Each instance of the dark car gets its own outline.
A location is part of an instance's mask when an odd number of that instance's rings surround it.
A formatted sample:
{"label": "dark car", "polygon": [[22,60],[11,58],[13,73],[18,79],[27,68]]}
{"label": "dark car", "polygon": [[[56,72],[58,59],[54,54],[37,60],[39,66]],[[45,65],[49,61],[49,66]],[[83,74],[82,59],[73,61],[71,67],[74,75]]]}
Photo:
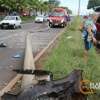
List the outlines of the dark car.
{"label": "dark car", "polygon": [[[97,45],[97,49],[100,49],[100,14],[99,15],[99,16],[96,22],[97,31],[96,36],[97,41],[98,41]],[[100,9],[100,7],[96,7],[95,10],[96,12],[100,13]]]}
{"label": "dark car", "polygon": [[100,48],[100,16],[99,16],[96,23],[97,30],[96,37],[97,42],[98,40],[97,47],[99,50]]}
{"label": "dark car", "polygon": [[99,16],[96,22],[97,32],[100,32],[100,6],[96,7],[94,9],[95,13],[96,11],[99,15]]}
{"label": "dark car", "polygon": [[96,23],[97,31],[98,32],[100,32],[100,16],[99,16]]}

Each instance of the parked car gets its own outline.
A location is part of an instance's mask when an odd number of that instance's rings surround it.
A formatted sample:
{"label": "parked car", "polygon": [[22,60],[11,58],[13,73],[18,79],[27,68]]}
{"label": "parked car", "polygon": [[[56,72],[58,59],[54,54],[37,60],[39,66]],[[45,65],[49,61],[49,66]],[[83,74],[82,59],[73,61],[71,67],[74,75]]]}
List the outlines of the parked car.
{"label": "parked car", "polygon": [[38,23],[43,23],[44,21],[44,16],[42,15],[38,15],[37,17],[36,15],[35,22]]}
{"label": "parked car", "polygon": [[15,11],[12,11],[8,13],[10,14],[8,15],[13,16],[19,16],[19,13]]}
{"label": "parked car", "polygon": [[6,28],[13,28],[13,29],[17,28],[21,28],[21,24],[22,22],[20,17],[18,16],[6,16],[0,23],[0,27],[1,29]]}
{"label": "parked car", "polygon": [[49,21],[49,16],[47,15],[44,16],[44,20],[45,22]]}

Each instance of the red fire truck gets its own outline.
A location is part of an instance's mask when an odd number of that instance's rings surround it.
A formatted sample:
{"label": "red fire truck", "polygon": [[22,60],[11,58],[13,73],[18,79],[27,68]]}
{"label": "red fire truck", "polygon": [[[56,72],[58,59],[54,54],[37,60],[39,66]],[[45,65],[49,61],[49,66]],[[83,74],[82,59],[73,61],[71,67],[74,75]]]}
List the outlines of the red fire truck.
{"label": "red fire truck", "polygon": [[51,27],[58,26],[65,27],[66,26],[68,21],[70,20],[70,16],[68,14],[66,9],[62,8],[55,8],[52,12],[49,17],[49,26]]}

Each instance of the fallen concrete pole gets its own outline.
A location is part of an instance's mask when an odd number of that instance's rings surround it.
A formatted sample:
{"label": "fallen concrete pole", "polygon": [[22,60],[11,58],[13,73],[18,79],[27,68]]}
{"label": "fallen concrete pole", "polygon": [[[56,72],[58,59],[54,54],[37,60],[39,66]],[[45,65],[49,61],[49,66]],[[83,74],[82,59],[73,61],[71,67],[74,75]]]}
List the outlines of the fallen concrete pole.
{"label": "fallen concrete pole", "polygon": [[59,80],[55,80],[47,82],[43,82],[42,84],[38,84],[33,87],[29,88],[27,88],[27,90],[23,92],[19,95],[18,94],[17,99],[14,100],[87,100],[87,95],[82,94],[79,87],[80,86],[80,82],[83,78],[82,74],[82,70],[74,70],[74,71],[64,78],[63,78]]}
{"label": "fallen concrete pole", "polygon": [[[14,79],[11,80],[7,86],[6,86],[1,90],[0,91],[0,98],[2,96],[9,91],[11,91],[11,90],[15,84],[16,84],[18,80],[22,78],[23,75],[21,74],[22,75],[17,74],[15,78],[14,76]],[[56,37],[54,37],[52,41],[50,41],[48,45],[45,47],[44,48],[41,52],[36,55],[34,59],[34,62],[38,61],[40,58],[49,48],[50,47],[53,45],[53,41],[54,42],[63,34],[66,29],[65,27],[61,32],[56,35]],[[13,83],[14,81],[14,85]]]}
{"label": "fallen concrete pole", "polygon": [[[25,70],[29,69],[27,70],[35,70],[35,66],[34,61],[32,49],[31,38],[30,34],[29,33],[26,37],[26,44],[25,51],[24,64],[23,69]],[[22,89],[24,89],[31,84],[35,84],[36,83],[35,76],[33,75],[25,74],[27,75],[23,75],[22,82]]]}

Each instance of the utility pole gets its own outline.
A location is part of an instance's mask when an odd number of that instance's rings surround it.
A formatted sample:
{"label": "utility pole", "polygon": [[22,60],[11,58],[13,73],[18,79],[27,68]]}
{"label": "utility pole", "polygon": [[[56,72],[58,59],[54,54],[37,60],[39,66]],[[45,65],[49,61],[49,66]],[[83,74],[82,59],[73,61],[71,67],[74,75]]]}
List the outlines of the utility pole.
{"label": "utility pole", "polygon": [[81,0],[79,0],[78,3],[78,17],[80,14],[80,6]]}
{"label": "utility pole", "polygon": [[[32,49],[32,45],[31,42],[32,44],[31,40],[31,36],[29,33],[26,38],[26,43],[25,52],[24,65],[24,70],[35,70],[35,65],[33,55]],[[35,75],[33,75],[25,74],[24,76],[23,74],[22,83],[22,89],[28,88],[26,87],[29,86],[32,84],[36,84],[37,82],[35,78]]]}

